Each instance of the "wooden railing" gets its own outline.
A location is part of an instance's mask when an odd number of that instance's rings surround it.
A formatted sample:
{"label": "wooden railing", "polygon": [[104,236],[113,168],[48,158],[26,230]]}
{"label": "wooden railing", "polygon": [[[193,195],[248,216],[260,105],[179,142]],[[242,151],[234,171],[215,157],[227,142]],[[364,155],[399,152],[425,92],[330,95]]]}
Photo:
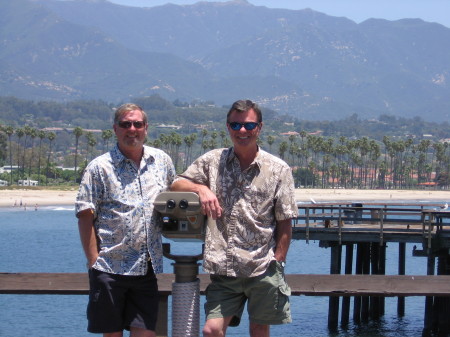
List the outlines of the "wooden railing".
{"label": "wooden railing", "polygon": [[[335,275],[290,274],[285,276],[292,290],[292,295],[297,296],[303,295],[310,296],[377,296],[381,297],[400,296],[429,296],[450,297],[450,275],[429,276],[405,275]],[[88,276],[84,273],[0,273],[0,294],[16,294],[87,295],[89,290]],[[158,280],[159,290],[161,298],[157,330],[157,336],[167,336],[168,328],[168,299],[171,294],[174,280],[174,274],[158,274]],[[199,274],[200,290],[202,295],[209,283],[209,276],[205,274]]]}
{"label": "wooden railing", "polygon": [[294,222],[294,238],[307,240],[314,239],[335,241],[341,243],[345,241],[363,241],[378,242],[382,245],[384,241],[425,243],[429,248],[433,239],[437,233],[445,239],[439,242],[446,248],[450,247],[450,211],[439,210],[439,204],[385,204],[367,203],[356,206],[352,204],[320,203],[318,204],[298,204],[299,216]]}

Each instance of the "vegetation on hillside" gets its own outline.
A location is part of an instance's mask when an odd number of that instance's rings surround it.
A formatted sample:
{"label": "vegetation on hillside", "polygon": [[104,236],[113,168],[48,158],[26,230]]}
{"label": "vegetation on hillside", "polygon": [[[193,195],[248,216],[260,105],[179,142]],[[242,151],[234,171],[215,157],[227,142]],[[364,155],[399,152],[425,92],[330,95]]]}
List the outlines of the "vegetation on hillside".
{"label": "vegetation on hillside", "polygon": [[[297,186],[364,188],[414,188],[430,186],[442,188],[449,188],[450,150],[448,141],[450,130],[448,123],[430,123],[418,118],[409,119],[383,115],[377,119],[365,120],[355,114],[339,121],[300,121],[286,115],[280,115],[263,107],[264,125],[260,141],[261,148],[282,158],[292,166]],[[0,179],[15,184],[21,179],[37,180],[42,185],[77,183],[86,164],[96,156],[110,149],[114,142],[114,135],[111,128],[114,105],[101,101],[80,101],[63,103],[27,101],[11,97],[2,97],[0,101],[0,167],[4,166],[8,170],[0,175]],[[178,171],[184,170],[195,158],[208,150],[231,145],[225,126],[225,118],[228,107],[218,107],[212,102],[182,102],[178,100],[170,102],[156,95],[134,100],[148,113],[150,122],[148,144],[163,149],[171,156]]]}

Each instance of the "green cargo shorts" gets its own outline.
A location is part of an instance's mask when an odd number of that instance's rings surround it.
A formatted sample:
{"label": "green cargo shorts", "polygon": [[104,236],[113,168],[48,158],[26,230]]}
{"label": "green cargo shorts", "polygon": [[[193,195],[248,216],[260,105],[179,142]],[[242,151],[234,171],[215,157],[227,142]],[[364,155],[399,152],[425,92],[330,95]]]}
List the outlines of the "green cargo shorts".
{"label": "green cargo shorts", "polygon": [[216,275],[211,275],[211,284],[207,287],[205,309],[206,319],[233,317],[229,326],[238,326],[246,303],[250,322],[258,324],[271,325],[288,323],[292,322],[291,318],[289,298],[291,291],[285,280],[284,273],[284,267],[278,261],[272,261],[264,274],[254,277],[231,277]]}

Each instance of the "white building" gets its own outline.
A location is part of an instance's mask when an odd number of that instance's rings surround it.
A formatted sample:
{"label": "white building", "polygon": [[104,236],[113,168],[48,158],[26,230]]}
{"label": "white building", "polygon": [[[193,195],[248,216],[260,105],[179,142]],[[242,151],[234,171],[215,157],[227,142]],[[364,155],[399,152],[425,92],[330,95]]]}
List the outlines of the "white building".
{"label": "white building", "polygon": [[27,179],[25,180],[18,180],[18,185],[21,186],[36,186],[38,185],[38,181]]}
{"label": "white building", "polygon": [[0,173],[10,173],[12,171],[18,170],[19,167],[16,165],[11,165],[13,166],[8,165],[6,166],[0,167]]}

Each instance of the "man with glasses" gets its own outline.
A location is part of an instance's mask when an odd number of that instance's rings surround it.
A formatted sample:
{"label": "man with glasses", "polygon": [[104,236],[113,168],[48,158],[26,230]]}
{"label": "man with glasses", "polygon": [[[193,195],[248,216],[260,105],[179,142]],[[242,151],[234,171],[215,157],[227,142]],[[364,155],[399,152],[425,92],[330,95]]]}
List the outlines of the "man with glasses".
{"label": "man with glasses", "polygon": [[210,151],[199,158],[182,174],[177,177],[170,189],[176,191],[190,191],[198,193],[204,214],[216,221],[209,221],[205,237],[204,270],[211,274],[211,283],[207,290],[207,299],[205,307],[207,321],[203,329],[204,336],[224,336],[228,327],[238,325],[246,302],[250,321],[250,335],[256,337],[270,336],[270,325],[287,323],[291,321],[289,301],[290,289],[284,279],[284,266],[291,238],[291,219],[297,216],[293,179],[290,167],[283,161],[259,148],[257,140],[263,125],[261,110],[256,104],[249,100],[241,100],[234,103],[227,114],[227,128],[234,147],[227,149],[218,149]]}
{"label": "man with glasses", "polygon": [[162,244],[160,228],[156,224],[153,209],[154,198],[172,183],[175,176],[175,171],[170,157],[162,151],[144,145],[148,128],[147,116],[141,107],[131,103],[120,106],[115,112],[113,129],[117,138],[117,144],[111,151],[96,158],[86,167],[75,203],[81,241],[87,260],[87,266],[89,270],[90,292],[87,312],[89,333],[101,333],[105,336],[122,336],[124,329],[131,331],[131,336],[155,336],[158,301],[158,288],[155,274],[162,272]]}

